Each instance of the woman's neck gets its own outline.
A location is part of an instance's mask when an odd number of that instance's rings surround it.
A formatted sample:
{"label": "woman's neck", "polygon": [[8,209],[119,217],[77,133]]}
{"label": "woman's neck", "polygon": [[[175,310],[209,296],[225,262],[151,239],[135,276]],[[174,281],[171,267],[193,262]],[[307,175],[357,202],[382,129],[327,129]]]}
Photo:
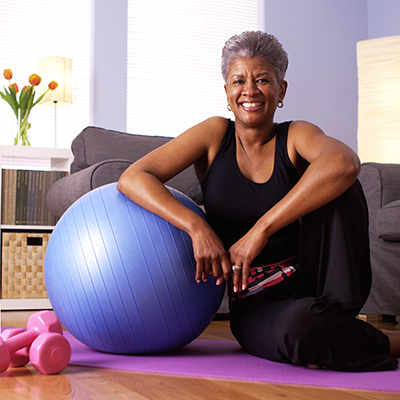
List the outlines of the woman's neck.
{"label": "woman's neck", "polygon": [[236,137],[237,135],[238,140],[244,148],[249,147],[253,148],[262,147],[266,144],[270,142],[275,136],[277,123],[266,124],[262,126],[254,127],[250,127],[235,123]]}

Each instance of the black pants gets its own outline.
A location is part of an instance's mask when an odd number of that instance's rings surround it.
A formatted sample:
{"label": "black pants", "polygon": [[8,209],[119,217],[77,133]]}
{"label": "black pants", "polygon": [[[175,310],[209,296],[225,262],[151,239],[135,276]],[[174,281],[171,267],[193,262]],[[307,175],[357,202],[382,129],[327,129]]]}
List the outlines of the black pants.
{"label": "black pants", "polygon": [[368,211],[361,184],[357,181],[353,186],[332,202],[302,218],[301,225],[301,265],[298,272],[287,280],[266,290],[260,294],[242,300],[231,302],[230,307],[231,328],[234,335],[245,351],[256,356],[275,361],[300,364],[319,364],[331,369],[347,371],[368,371],[396,369],[398,360],[389,355],[389,340],[387,336],[367,323],[355,318],[368,296],[371,284],[371,270],[369,252],[368,223]]}

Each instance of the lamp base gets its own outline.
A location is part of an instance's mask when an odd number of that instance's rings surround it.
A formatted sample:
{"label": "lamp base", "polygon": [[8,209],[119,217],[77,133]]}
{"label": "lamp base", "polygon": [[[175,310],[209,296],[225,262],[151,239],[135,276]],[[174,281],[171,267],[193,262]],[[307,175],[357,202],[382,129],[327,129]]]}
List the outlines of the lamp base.
{"label": "lamp base", "polygon": [[57,147],[57,105],[58,101],[55,100],[53,101],[54,105],[54,116],[55,126],[54,130],[55,134],[54,137],[55,143],[54,141],[55,147],[56,149]]}

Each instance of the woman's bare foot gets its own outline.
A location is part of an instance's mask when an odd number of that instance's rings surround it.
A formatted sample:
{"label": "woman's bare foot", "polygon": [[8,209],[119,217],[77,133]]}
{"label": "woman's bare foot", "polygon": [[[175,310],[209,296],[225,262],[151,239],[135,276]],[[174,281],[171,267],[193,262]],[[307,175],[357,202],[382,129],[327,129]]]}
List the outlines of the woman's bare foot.
{"label": "woman's bare foot", "polygon": [[400,357],[400,331],[392,330],[381,330],[384,334],[388,336],[390,344],[390,355],[394,357]]}
{"label": "woman's bare foot", "polygon": [[309,364],[308,362],[307,367],[310,369],[326,369],[326,367],[322,365],[316,364]]}

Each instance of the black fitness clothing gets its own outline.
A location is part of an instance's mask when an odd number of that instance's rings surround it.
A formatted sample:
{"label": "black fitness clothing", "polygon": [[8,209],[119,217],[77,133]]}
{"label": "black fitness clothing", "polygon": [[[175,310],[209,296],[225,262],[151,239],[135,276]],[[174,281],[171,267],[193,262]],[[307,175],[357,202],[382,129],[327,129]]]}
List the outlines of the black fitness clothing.
{"label": "black fitness clothing", "polygon": [[[371,325],[355,318],[369,294],[371,279],[368,230],[368,212],[361,186],[358,181],[336,199],[274,235],[273,245],[268,244],[253,264],[252,268],[279,262],[295,256],[300,252],[300,262],[296,272],[272,286],[267,286],[254,295],[230,300],[230,315],[232,332],[245,351],[251,354],[275,361],[303,364],[320,364],[332,369],[354,371],[384,370],[397,368],[397,360],[389,355],[389,338]],[[210,224],[220,237],[227,249],[247,232],[259,218],[294,186],[298,180],[297,173],[288,156],[286,143],[290,123],[279,124],[276,131],[275,162],[272,176],[265,184],[259,184],[249,181],[241,174],[236,161],[236,145],[234,124],[231,120],[220,149],[202,186],[205,206]]]}
{"label": "black fitness clothing", "polygon": [[[202,185],[204,204],[210,224],[227,248],[246,234],[259,218],[287,194],[290,189],[300,180],[297,171],[290,161],[286,151],[286,139],[290,122],[277,125],[275,160],[275,164],[272,175],[268,181],[262,184],[252,182],[243,176],[236,161],[236,149],[235,126],[234,122],[229,120],[229,125],[219,151]],[[299,221],[292,224],[271,236],[266,246],[258,257],[254,261],[253,266],[261,266],[281,261],[297,255],[299,251]]]}

